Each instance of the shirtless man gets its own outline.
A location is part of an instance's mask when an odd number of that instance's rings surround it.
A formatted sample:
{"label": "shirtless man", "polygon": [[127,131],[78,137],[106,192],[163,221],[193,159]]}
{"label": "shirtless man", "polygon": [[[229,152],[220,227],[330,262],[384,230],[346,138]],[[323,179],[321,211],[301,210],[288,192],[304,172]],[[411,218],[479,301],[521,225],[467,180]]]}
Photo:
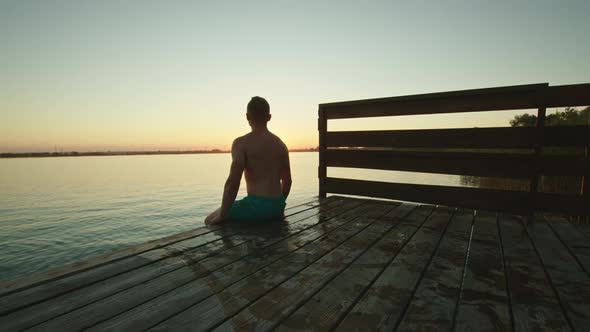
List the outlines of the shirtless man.
{"label": "shirtless man", "polygon": [[[251,132],[235,139],[232,145],[232,161],[228,178],[225,183],[221,207],[209,215],[205,220],[205,224],[214,224],[229,220],[237,221],[258,220],[282,217],[286,203],[286,199],[289,194],[292,182],[291,177],[288,150],[286,146],[279,137],[270,132],[267,127],[267,123],[271,118],[268,102],[263,98],[254,96],[248,104],[246,116],[251,128]],[[243,172],[245,176],[248,195],[241,200],[235,201]]]}

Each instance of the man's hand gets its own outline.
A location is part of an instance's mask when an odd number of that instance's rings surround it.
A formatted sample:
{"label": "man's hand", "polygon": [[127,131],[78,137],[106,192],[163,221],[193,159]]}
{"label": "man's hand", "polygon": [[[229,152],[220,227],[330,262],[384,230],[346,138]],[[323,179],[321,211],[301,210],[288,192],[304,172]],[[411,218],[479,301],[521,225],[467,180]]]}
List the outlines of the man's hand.
{"label": "man's hand", "polygon": [[212,218],[208,218],[205,220],[205,224],[208,225],[212,225],[220,223],[225,219],[223,219],[219,216],[221,215],[217,215]]}
{"label": "man's hand", "polygon": [[221,209],[219,208],[216,210],[208,216],[206,217],[205,222],[206,225],[209,225],[221,223],[223,220],[224,222],[225,217],[221,215]]}

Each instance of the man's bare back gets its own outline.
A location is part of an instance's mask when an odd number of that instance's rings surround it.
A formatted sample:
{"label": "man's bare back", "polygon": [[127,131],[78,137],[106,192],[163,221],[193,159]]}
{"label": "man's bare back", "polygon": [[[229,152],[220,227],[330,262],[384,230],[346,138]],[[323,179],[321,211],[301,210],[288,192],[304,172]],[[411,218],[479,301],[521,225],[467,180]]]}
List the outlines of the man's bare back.
{"label": "man's bare back", "polygon": [[288,192],[282,192],[281,179],[287,177],[284,173],[289,172],[289,163],[288,150],[286,146],[279,137],[268,131],[252,132],[236,139],[236,153],[239,154],[238,158],[244,157],[244,173],[246,181],[248,194],[264,197],[274,197],[287,196]]}
{"label": "man's bare back", "polygon": [[[268,103],[262,97],[253,97],[248,106],[247,119],[252,129],[250,133],[235,139],[232,145],[232,161],[228,178],[225,184],[221,207],[209,215],[204,222],[208,224],[218,223],[229,219],[238,220],[251,220],[273,218],[282,216],[286,200],[292,185],[288,149],[279,137],[270,132],[267,127],[267,122],[271,119]],[[236,201],[242,174],[245,174],[248,196],[242,200]]]}

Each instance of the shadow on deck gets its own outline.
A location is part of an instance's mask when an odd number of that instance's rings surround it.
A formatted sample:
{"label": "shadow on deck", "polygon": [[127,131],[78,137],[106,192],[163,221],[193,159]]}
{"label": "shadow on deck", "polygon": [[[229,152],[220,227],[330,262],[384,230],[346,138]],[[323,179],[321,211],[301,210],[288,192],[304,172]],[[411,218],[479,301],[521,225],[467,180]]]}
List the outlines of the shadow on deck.
{"label": "shadow on deck", "polygon": [[330,196],[290,208],[284,222],[245,227],[233,224],[215,227],[205,227],[98,257],[49,272],[0,285],[0,330],[7,331],[29,329],[42,331],[97,330],[203,330],[212,328],[235,330],[248,329],[379,330],[585,330],[589,323],[590,274],[589,227],[572,224],[559,219],[537,219],[533,230],[518,216],[440,206]]}

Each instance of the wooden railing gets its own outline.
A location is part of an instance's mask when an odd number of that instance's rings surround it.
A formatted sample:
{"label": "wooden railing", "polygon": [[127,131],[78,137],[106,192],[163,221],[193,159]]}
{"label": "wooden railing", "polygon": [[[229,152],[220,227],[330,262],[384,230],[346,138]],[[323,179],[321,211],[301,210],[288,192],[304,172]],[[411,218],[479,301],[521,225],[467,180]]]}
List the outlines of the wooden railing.
{"label": "wooden railing", "polygon": [[[324,198],[327,193],[357,195],[526,214],[536,211],[566,213],[570,215],[590,215],[590,197],[589,193],[590,163],[588,156],[563,156],[547,155],[542,153],[544,147],[587,147],[590,143],[590,127],[586,125],[570,126],[545,126],[545,112],[548,107],[582,106],[590,105],[590,84],[551,86],[547,84],[526,85],[437,93],[344,102],[320,104],[318,124],[319,136],[319,195]],[[537,108],[537,127],[523,127],[360,131],[328,132],[328,120],[337,119],[428,114],[512,110]],[[530,181],[530,192],[420,184],[408,184],[347,179],[327,177],[327,167],[343,167],[481,176],[524,178]],[[581,195],[538,192],[539,177],[543,175],[550,176],[570,175],[584,176]],[[475,152],[448,152],[449,148],[464,151],[474,148]],[[496,149],[502,152],[481,152],[483,149]],[[524,153],[514,153],[515,149]]]}

